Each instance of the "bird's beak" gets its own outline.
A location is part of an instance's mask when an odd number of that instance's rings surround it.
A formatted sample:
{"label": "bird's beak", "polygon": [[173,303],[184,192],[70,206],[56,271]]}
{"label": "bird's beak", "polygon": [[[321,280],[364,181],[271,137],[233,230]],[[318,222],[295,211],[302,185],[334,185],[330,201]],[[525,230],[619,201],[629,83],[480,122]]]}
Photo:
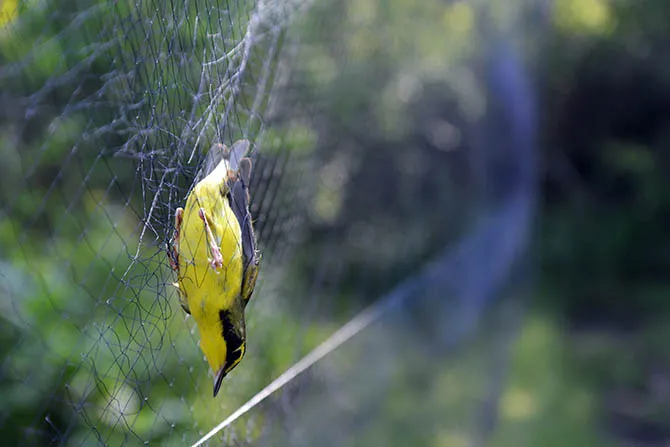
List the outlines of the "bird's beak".
{"label": "bird's beak", "polygon": [[220,389],[223,380],[226,375],[223,365],[216,374],[214,380],[213,397],[216,397]]}

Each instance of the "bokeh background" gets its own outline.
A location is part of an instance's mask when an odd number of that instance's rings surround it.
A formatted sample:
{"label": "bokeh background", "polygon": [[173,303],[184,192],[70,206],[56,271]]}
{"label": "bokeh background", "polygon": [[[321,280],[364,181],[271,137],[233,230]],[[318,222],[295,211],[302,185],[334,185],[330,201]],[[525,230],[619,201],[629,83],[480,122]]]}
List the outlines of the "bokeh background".
{"label": "bokeh background", "polygon": [[[663,0],[521,0],[498,2],[475,0],[218,1],[0,0],[0,438],[9,445],[191,445],[309,352],[343,327],[347,341],[208,441],[213,445],[661,446],[670,444],[670,282],[670,238],[664,222],[670,219],[670,98],[669,9]],[[179,308],[165,252],[175,208],[182,205],[212,142],[230,143],[241,136],[253,140],[252,210],[264,259],[258,287],[247,313],[249,345],[244,361],[227,379],[217,400],[211,398],[211,375],[199,349],[197,329]]]}

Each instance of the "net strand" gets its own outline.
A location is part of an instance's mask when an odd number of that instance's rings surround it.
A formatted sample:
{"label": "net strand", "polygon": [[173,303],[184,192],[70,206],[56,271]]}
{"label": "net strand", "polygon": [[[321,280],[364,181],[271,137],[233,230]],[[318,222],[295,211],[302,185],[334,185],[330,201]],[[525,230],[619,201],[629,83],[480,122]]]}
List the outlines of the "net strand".
{"label": "net strand", "polygon": [[[48,179],[32,213],[21,226],[10,219],[10,234],[14,234],[27,267],[38,272],[26,285],[44,292],[43,303],[57,323],[40,326],[27,320],[21,326],[35,326],[34,337],[21,330],[2,363],[27,388],[40,380],[40,367],[22,375],[19,351],[48,352],[60,335],[73,337],[60,352],[56,371],[49,376],[50,382],[63,383],[66,390],[49,392],[46,408],[25,424],[27,434],[57,443],[74,445],[155,442],[159,439],[191,442],[220,420],[218,415],[204,423],[198,412],[204,399],[203,356],[187,356],[199,342],[190,320],[169,326],[182,315],[176,303],[162,243],[170,238],[175,207],[184,201],[205,155],[201,142],[248,137],[258,149],[254,170],[252,211],[258,216],[257,233],[267,267],[278,266],[300,237],[313,191],[303,185],[316,185],[321,173],[311,154],[293,153],[293,136],[264,131],[267,125],[301,126],[297,117],[319,109],[307,98],[303,110],[284,113],[277,97],[291,101],[288,85],[289,51],[298,52],[297,37],[286,28],[294,16],[303,13],[312,0],[262,0],[241,11],[242,20],[227,12],[247,3],[224,1],[225,6],[194,1],[195,15],[186,4],[180,13],[172,0],[167,4],[173,22],[157,20],[165,4],[146,0],[147,11],[124,12],[122,3],[114,4],[115,17],[99,35],[82,26],[81,35],[98,46],[82,49],[87,56],[75,65],[60,61],[64,73],[54,75],[26,99],[26,109],[37,108],[70,87],[82,90],[82,94],[65,91],[65,102],[55,114],[53,134],[67,136],[66,118],[77,119],[82,113],[81,136],[72,137],[73,149],[60,157],[55,177],[40,170],[52,164],[49,144],[37,140],[34,157],[25,156],[17,182],[27,191],[38,181]],[[193,445],[201,445],[246,414],[255,425],[253,409],[372,324],[388,317],[389,309],[416,292],[417,279],[429,282],[423,275],[413,276],[350,319],[350,312],[331,335],[303,358],[311,324],[329,304],[325,290],[344,283],[346,259],[338,249],[328,249],[318,259],[309,293],[294,352],[271,377],[277,377],[268,385],[257,383],[248,392],[238,391],[231,415]],[[35,253],[30,240],[51,207],[62,202],[64,217],[47,222],[44,258],[57,264],[55,270],[66,270],[67,282],[41,268],[42,252]],[[73,17],[72,23],[46,41],[60,42],[79,34],[77,28],[100,18],[108,10],[92,8]],[[94,64],[112,56],[118,66],[101,78],[103,82],[88,91],[84,82],[75,83]],[[91,317],[69,317],[70,308],[58,298],[66,295],[90,309]],[[21,299],[30,293],[11,292],[9,302],[19,320],[23,317]],[[18,193],[0,208],[2,214],[21,211]],[[70,239],[83,247],[83,255],[59,243]],[[194,47],[187,62],[179,61],[179,48]],[[347,151],[324,140],[318,150]],[[196,32],[211,25],[225,31],[204,35]],[[185,94],[175,94],[171,79],[179,80]],[[128,219],[114,210],[119,206],[137,219]],[[188,35],[177,31],[193,25],[192,43]],[[410,237],[393,248],[411,247]],[[0,79],[17,71],[0,69]],[[90,200],[93,211],[78,210]],[[466,277],[463,283],[482,292]],[[347,126],[332,119],[328,126]],[[57,411],[62,403],[71,413]],[[252,385],[254,376],[241,376]],[[80,184],[67,185],[71,176]]]}
{"label": "net strand", "polygon": [[376,321],[393,305],[397,303],[399,295],[394,294],[389,297],[379,301],[358,314],[313,350],[289,368],[272,382],[241,406],[227,418],[195,443],[191,447],[197,447],[203,444],[225,428],[247,413],[274,393],[282,388],[309,368]]}

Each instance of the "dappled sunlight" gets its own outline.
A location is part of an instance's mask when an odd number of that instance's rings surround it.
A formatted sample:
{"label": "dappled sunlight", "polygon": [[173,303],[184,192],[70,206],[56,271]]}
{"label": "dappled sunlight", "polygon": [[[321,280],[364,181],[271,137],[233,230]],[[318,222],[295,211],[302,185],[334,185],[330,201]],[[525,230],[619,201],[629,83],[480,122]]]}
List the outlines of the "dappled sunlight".
{"label": "dappled sunlight", "polygon": [[613,29],[615,24],[615,20],[611,11],[610,0],[556,0],[554,21],[560,27],[567,31],[580,32],[586,32],[600,34],[609,34]]}
{"label": "dappled sunlight", "polygon": [[565,354],[569,351],[570,341],[562,332],[560,326],[549,317],[538,314],[533,314],[528,317],[513,348],[509,377],[500,401],[500,426],[493,438],[492,446],[503,447],[523,445],[564,446],[582,446],[603,445],[600,432],[593,423],[597,415],[597,409],[593,404],[593,392],[587,388],[587,382],[574,371]]}
{"label": "dappled sunlight", "polygon": [[18,13],[18,8],[19,0],[4,0],[0,2],[0,32],[2,32],[2,27],[10,23],[17,17]]}
{"label": "dappled sunlight", "polygon": [[501,398],[501,414],[502,418],[512,421],[519,421],[527,419],[534,415],[538,411],[533,395],[529,391],[518,388],[510,388],[505,392]]}
{"label": "dappled sunlight", "polygon": [[446,431],[442,433],[438,433],[432,446],[433,447],[467,447],[471,445],[470,441],[470,437],[465,433],[460,433],[454,430],[450,431]]}
{"label": "dappled sunlight", "polygon": [[446,7],[443,16],[443,22],[447,32],[456,36],[464,36],[473,31],[473,28],[475,20],[475,12],[472,6],[467,1],[457,1]]}

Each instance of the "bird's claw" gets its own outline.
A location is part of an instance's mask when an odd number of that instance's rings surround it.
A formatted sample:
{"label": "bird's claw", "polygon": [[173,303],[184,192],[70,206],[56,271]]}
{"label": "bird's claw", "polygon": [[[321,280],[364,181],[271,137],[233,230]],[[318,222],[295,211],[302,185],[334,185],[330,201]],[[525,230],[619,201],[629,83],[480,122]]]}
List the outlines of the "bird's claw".
{"label": "bird's claw", "polygon": [[218,247],[214,245],[211,245],[210,248],[212,252],[213,258],[208,258],[208,260],[213,269],[221,268],[223,265],[223,258],[221,253]]}

